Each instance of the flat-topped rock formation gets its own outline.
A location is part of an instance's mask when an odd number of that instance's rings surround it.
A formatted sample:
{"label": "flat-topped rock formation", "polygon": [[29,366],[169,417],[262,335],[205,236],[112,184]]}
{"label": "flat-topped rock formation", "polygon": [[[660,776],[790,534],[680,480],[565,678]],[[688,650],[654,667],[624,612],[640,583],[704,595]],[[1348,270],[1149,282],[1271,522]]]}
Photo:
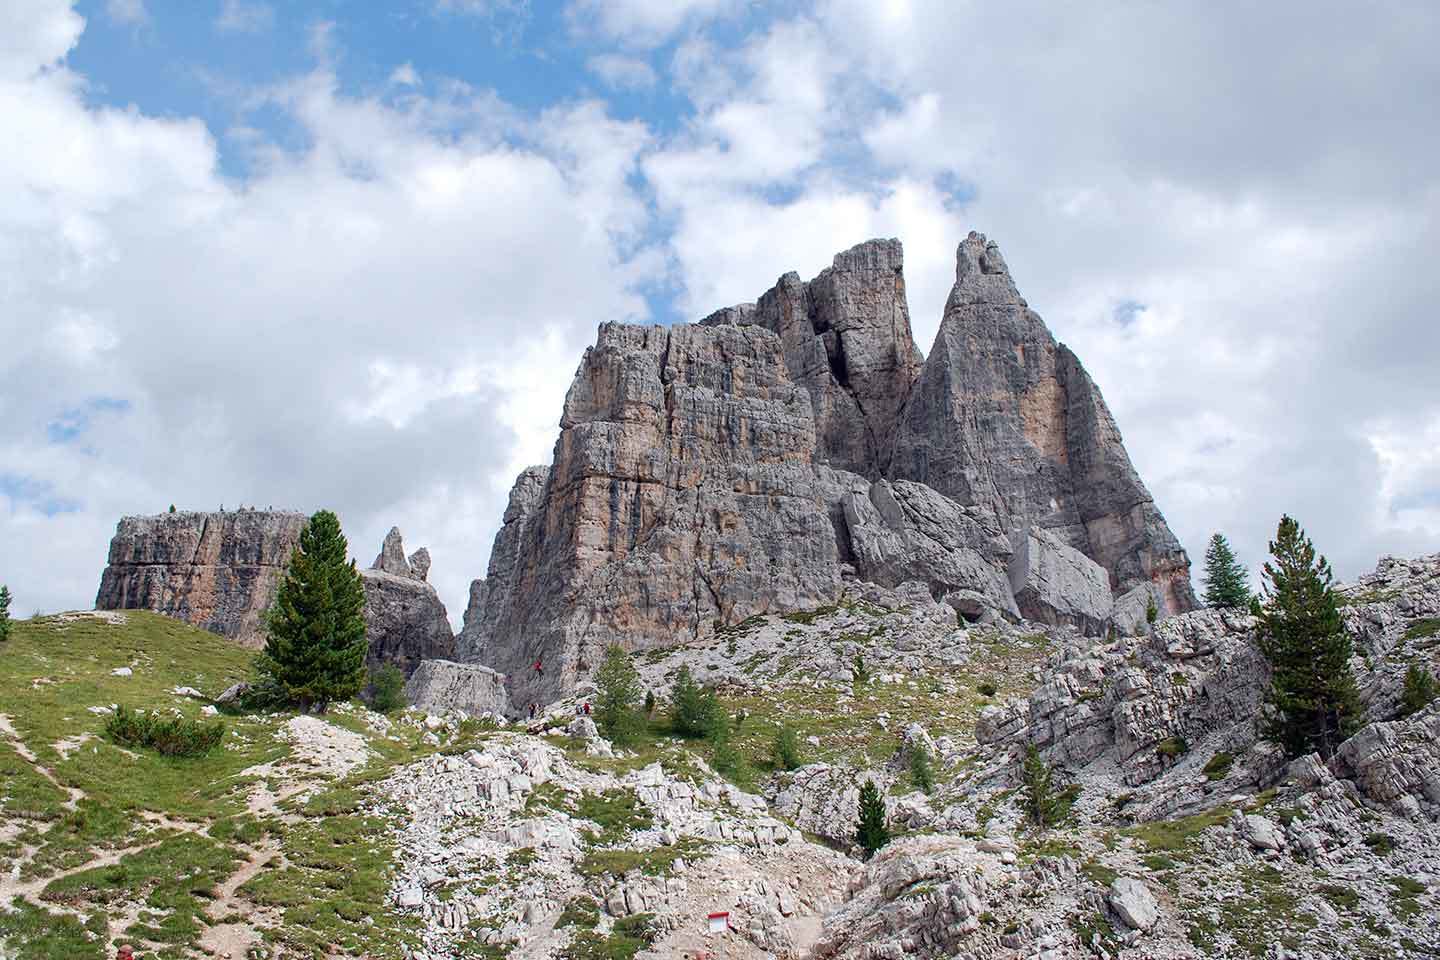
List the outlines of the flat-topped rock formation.
{"label": "flat-topped rock formation", "polygon": [[[294,511],[241,510],[209,512],[180,511],[152,516],[125,517],[119,522],[96,600],[97,610],[145,609],[168,615],[257,649],[265,645],[263,615],[273,601],[279,582],[309,517]],[[392,528],[373,567],[360,570],[366,594],[365,612],[371,664],[394,662],[410,674],[421,659],[454,657],[454,640],[443,603],[426,579],[430,564],[429,550],[422,548],[406,558],[399,530]]]}
{"label": "flat-topped rock formation", "polygon": [[277,584],[308,517],[297,512],[242,510],[210,512],[181,511],[153,516],[128,516],[119,521],[94,605],[100,610],[143,609],[164,614],[257,648],[264,644],[262,616],[272,601]]}
{"label": "flat-topped rock formation", "polygon": [[525,471],[518,480],[485,579],[473,585],[459,655],[511,675],[515,702],[542,700],[588,673],[611,642],[634,650],[694,642],[749,616],[829,605],[856,579],[891,587],[915,580],[969,619],[1022,617],[1099,633],[1117,616],[1132,625],[1153,599],[1162,615],[1193,608],[1188,559],[1133,469],[1099,389],[1019,296],[995,244],[973,233],[958,248],[956,282],[934,350],[923,361],[911,335],[899,241],[875,239],[836,256],[833,266],[808,283],[789,273],[756,302],[719,310],[698,324],[663,327],[603,324],[567,395],[552,465]]}

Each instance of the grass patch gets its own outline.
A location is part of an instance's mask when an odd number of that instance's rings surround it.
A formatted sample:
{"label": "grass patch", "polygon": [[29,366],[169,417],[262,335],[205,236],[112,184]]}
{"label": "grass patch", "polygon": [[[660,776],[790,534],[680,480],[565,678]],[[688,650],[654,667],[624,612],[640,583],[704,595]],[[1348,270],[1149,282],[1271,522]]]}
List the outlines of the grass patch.
{"label": "grass patch", "polygon": [[1318,887],[1316,892],[1327,900],[1338,910],[1349,912],[1353,912],[1358,908],[1360,901],[1359,895],[1352,888],[1337,884],[1323,884]]}
{"label": "grass patch", "polygon": [[1403,638],[1410,641],[1430,638],[1440,634],[1440,617],[1427,617],[1415,620],[1407,628]]}
{"label": "grass patch", "polygon": [[89,870],[55,880],[44,888],[41,897],[49,902],[71,906],[83,903],[106,905],[119,900],[138,899],[154,911],[149,920],[143,918],[125,932],[126,936],[179,946],[193,943],[203,931],[202,914],[214,888],[237,867],[238,858],[232,849],[206,837],[190,834],[171,836],[148,848],[126,856],[116,864]]}
{"label": "grass patch", "polygon": [[1124,833],[1140,841],[1149,853],[1175,854],[1185,852],[1195,837],[1204,830],[1225,824],[1231,812],[1230,806],[1222,806],[1206,812],[1175,820],[1146,822],[1124,829]]}
{"label": "grass patch", "polygon": [[1082,870],[1085,876],[1102,887],[1107,887],[1120,875],[1118,871],[1092,858],[1084,866]]}
{"label": "grass patch", "polygon": [[590,878],[608,875],[619,878],[634,873],[646,876],[668,876],[673,873],[675,862],[681,859],[692,860],[703,858],[710,844],[706,841],[687,837],[673,845],[644,850],[622,849],[590,849],[585,855],[576,869],[581,875]]}
{"label": "grass patch", "polygon": [[1188,742],[1182,737],[1170,737],[1160,742],[1157,747],[1157,753],[1161,756],[1172,760],[1188,752],[1189,748]]}
{"label": "grass patch", "polygon": [[1392,837],[1387,834],[1379,832],[1374,832],[1367,835],[1363,842],[1370,850],[1380,856],[1388,856],[1395,848],[1395,843]]}
{"label": "grass patch", "polygon": [[1214,781],[1222,780],[1229,775],[1234,763],[1234,757],[1231,753],[1222,751],[1213,755],[1202,770],[1207,779]]}

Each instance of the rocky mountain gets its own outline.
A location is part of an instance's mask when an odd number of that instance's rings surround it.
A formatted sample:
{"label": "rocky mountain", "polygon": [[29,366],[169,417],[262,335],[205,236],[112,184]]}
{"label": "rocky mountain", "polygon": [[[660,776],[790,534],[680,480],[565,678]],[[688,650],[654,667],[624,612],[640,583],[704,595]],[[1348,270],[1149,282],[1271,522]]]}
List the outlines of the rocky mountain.
{"label": "rocky mountain", "polygon": [[146,609],[168,615],[255,648],[263,645],[261,617],[273,599],[275,588],[308,517],[289,511],[240,510],[212,512],[181,511],[150,516],[124,517],[117,526],[94,606],[101,610]]}
{"label": "rocky mountain", "polygon": [[1092,633],[1142,624],[1148,605],[1167,615],[1193,608],[1188,560],[1132,467],[1105,401],[1081,365],[1020,298],[997,246],[972,233],[957,250],[957,278],[935,346],[923,360],[912,338],[899,241],[873,240],[837,255],[832,266],[807,283],[791,272],[755,302],[720,310],[697,324],[658,328],[604,323],[569,389],[551,467],[527,469],[516,482],[485,580],[473,585],[459,655],[509,674],[521,701],[546,698],[583,678],[611,642],[633,650],[695,642],[751,616],[831,605],[851,581],[892,587],[916,580],[972,621],[997,617],[1075,626]]}
{"label": "rocky mountain", "polygon": [[[272,602],[277,586],[308,517],[292,511],[239,510],[208,513],[189,511],[123,518],[118,524],[95,603],[97,610],[147,609],[170,616],[258,649],[265,643],[261,618]],[[399,530],[392,528],[371,568],[361,570],[366,596],[365,612],[371,664],[396,663],[409,675],[424,658],[448,659],[454,655],[454,639],[443,603],[426,579],[431,561],[424,547],[406,558]]]}

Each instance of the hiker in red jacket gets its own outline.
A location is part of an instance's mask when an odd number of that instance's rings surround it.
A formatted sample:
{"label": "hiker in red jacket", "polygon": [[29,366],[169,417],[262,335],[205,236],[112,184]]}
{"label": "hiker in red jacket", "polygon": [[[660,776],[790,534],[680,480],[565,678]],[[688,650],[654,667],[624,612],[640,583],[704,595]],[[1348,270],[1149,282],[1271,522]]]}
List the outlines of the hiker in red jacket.
{"label": "hiker in red jacket", "polygon": [[543,665],[541,659],[537,659],[534,665],[534,669],[538,676],[543,677]]}
{"label": "hiker in red jacket", "polygon": [[134,956],[133,947],[128,944],[126,944],[119,947],[117,953],[117,960],[134,960]]}

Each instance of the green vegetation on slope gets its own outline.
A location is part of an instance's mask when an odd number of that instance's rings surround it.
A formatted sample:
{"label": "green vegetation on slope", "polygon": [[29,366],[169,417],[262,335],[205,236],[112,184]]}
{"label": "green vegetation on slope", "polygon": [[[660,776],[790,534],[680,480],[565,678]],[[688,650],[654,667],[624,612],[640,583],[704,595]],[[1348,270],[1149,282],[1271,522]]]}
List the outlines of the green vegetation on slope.
{"label": "green vegetation on slope", "polygon": [[[173,692],[188,686],[211,698],[249,674],[254,653],[219,637],[153,613],[130,611],[122,624],[87,615],[63,615],[16,622],[0,656],[0,813],[16,830],[0,834],[0,875],[19,867],[22,897],[0,909],[0,936],[13,960],[101,960],[121,941],[138,942],[147,957],[193,956],[207,928],[227,918],[210,915],[219,886],[252,859],[270,865],[241,888],[241,897],[275,909],[275,925],[268,937],[302,956],[326,957],[333,945],[377,957],[397,957],[409,927],[384,908],[391,859],[381,822],[359,808],[365,780],[388,773],[389,765],[427,753],[414,730],[395,740],[375,735],[356,714],[333,712],[329,721],[364,734],[381,759],[346,780],[311,784],[318,791],[303,804],[278,797],[306,782],[307,773],[275,768],[290,758],[290,746],[275,734],[294,714],[228,716],[220,746],[199,756],[173,756],[113,742],[104,735],[115,704],[177,722],[178,729],[203,722],[203,700]],[[279,801],[252,812],[248,798],[257,791]]]}

